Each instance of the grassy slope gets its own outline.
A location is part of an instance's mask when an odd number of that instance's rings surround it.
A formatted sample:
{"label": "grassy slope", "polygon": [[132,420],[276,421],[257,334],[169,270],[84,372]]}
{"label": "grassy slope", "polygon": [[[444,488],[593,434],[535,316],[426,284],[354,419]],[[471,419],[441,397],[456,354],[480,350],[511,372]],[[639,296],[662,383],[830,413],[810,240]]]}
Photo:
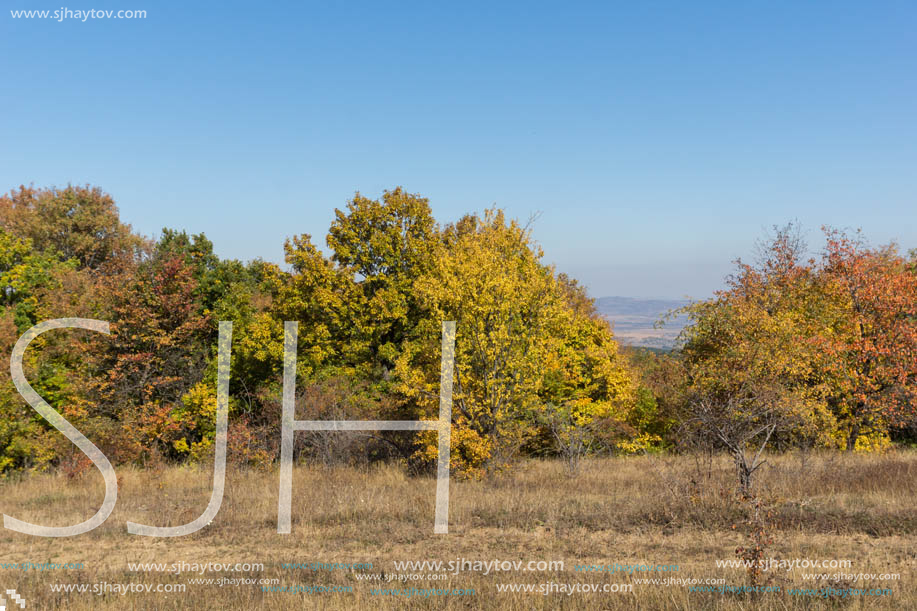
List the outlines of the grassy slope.
{"label": "grassy slope", "polygon": [[[151,539],[126,534],[126,520],[163,526],[191,521],[207,505],[212,474],[205,469],[174,468],[144,472],[120,468],[121,484],[117,509],[103,526],[86,535],[62,539],[43,539],[0,530],[4,562],[84,562],[83,571],[26,572],[0,569],[3,589],[16,588],[33,609],[299,609],[303,608],[644,609],[692,609],[917,608],[917,585],[911,577],[917,565],[917,508],[917,453],[903,452],[878,456],[829,455],[772,457],[763,469],[760,488],[775,508],[774,542],[765,555],[780,558],[852,559],[851,572],[901,573],[900,582],[871,582],[857,587],[892,587],[895,595],[842,602],[780,594],[728,595],[690,593],[686,587],[635,585],[633,594],[497,594],[495,583],[593,582],[631,583],[627,576],[575,573],[573,564],[678,564],[681,571],[664,576],[708,578],[724,577],[729,585],[746,584],[745,570],[715,568],[714,559],[735,559],[734,550],[746,540],[741,523],[745,508],[730,492],[732,473],[728,461],[718,458],[711,467],[686,457],[587,460],[579,477],[569,479],[558,462],[527,462],[515,473],[486,482],[453,482],[449,535],[432,535],[434,480],[407,477],[398,469],[298,468],[294,482],[293,534],[276,535],[277,472],[231,471],[221,510],[212,525],[193,535],[174,539]],[[375,572],[394,573],[392,561],[463,558],[479,560],[565,560],[565,573],[460,574],[443,581],[413,581],[413,587],[475,587],[476,597],[413,599],[370,596],[370,586],[346,571],[282,570],[282,562],[373,562]],[[353,585],[354,593],[318,594],[264,594],[259,586],[188,586],[187,594],[56,594],[49,591],[49,583],[182,583],[201,575],[128,572],[127,562],[260,562],[266,566],[261,577],[278,577],[283,584]],[[48,525],[65,525],[84,520],[94,512],[103,495],[101,478],[92,470],[80,480],[43,474],[0,484],[0,510],[15,517]],[[775,583],[785,588],[804,584],[799,570],[777,574]],[[252,574],[222,573],[202,577],[238,577]]]}

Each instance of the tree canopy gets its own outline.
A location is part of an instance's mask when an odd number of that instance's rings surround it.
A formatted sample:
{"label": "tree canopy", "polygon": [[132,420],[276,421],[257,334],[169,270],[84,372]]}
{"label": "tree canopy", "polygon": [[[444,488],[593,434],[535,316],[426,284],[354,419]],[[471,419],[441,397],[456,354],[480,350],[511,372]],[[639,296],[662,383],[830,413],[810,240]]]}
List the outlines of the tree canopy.
{"label": "tree canopy", "polygon": [[[217,322],[230,319],[234,323],[230,394],[230,449],[232,460],[265,465],[278,456],[284,321],[299,321],[297,417],[347,419],[436,419],[441,321],[457,321],[451,468],[468,477],[506,467],[521,455],[563,455],[572,469],[587,453],[660,451],[697,437],[730,450],[751,476],[756,463],[746,461],[748,447],[819,446],[870,450],[914,434],[917,379],[917,251],[903,256],[895,245],[870,247],[862,237],[826,229],[824,252],[810,258],[794,226],[781,229],[760,246],[755,264],[740,262],[715,297],[686,307],[691,319],[678,350],[665,355],[618,348],[612,328],[582,286],[547,263],[529,228],[496,207],[443,224],[434,219],[428,199],[398,187],[372,199],[358,193],[333,218],[322,247],[309,233],[292,234],[286,241],[284,263],[222,259],[207,236],[165,227],[155,241],[138,235],[122,222],[113,198],[97,187],[20,188],[0,198],[0,345],[8,354],[20,334],[42,320],[70,316],[110,321],[111,336],[73,330],[45,334],[25,353],[26,374],[38,392],[117,462],[199,461],[209,453],[214,437]],[[5,369],[0,371],[0,471],[57,466],[76,472],[89,464],[18,397]],[[323,460],[398,460],[417,470],[432,467],[436,456],[436,438],[427,433],[384,432],[368,435],[314,432],[299,436],[295,455]]]}

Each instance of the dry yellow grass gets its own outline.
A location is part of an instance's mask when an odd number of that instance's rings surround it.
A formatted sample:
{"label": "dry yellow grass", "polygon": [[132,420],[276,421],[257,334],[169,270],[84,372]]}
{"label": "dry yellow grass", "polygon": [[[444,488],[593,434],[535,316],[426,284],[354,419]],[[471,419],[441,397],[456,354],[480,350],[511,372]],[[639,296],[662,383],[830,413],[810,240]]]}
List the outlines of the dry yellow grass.
{"label": "dry yellow grass", "polygon": [[[453,482],[449,535],[433,535],[434,479],[410,477],[394,466],[367,469],[298,467],[294,479],[293,534],[276,534],[278,473],[230,470],[222,508],[211,525],[191,536],[157,540],[127,534],[125,521],[171,526],[192,520],[207,506],[212,475],[206,468],[170,468],[153,473],[122,468],[118,507],[104,525],[87,535],[48,540],[0,530],[4,562],[82,562],[82,570],[26,571],[0,568],[0,589],[16,589],[33,609],[264,609],[436,608],[457,609],[784,609],[841,608],[917,609],[917,588],[912,577],[917,561],[917,509],[917,452],[897,452],[884,455],[779,456],[770,458],[761,475],[761,490],[774,506],[773,544],[764,555],[779,558],[851,559],[851,573],[900,573],[900,581],[867,582],[853,587],[891,587],[892,596],[826,600],[785,594],[786,588],[813,584],[801,580],[804,570],[780,571],[773,583],[784,588],[781,594],[736,595],[690,592],[687,587],[634,584],[632,594],[575,594],[497,593],[499,583],[633,583],[632,577],[574,571],[574,564],[678,564],[679,572],[639,577],[724,578],[729,586],[748,583],[744,569],[716,568],[715,559],[735,559],[734,549],[747,540],[740,527],[745,508],[731,493],[733,474],[728,461],[720,457],[709,467],[688,457],[645,457],[588,460],[576,478],[568,477],[560,463],[533,461],[522,464],[516,472],[483,482]],[[503,572],[487,575],[465,572],[442,581],[414,581],[408,588],[475,588],[475,596],[412,598],[371,595],[371,584],[356,579],[352,571],[283,570],[281,563],[372,562],[374,573],[394,574],[394,560],[456,560],[565,560],[566,571],[551,573]],[[92,516],[104,494],[100,476],[92,471],[80,480],[45,474],[0,483],[0,510],[17,518],[49,525],[68,525]],[[186,594],[128,594],[54,593],[50,584],[182,583],[198,578],[276,578],[284,585],[351,585],[353,593],[266,593],[257,585],[188,585]],[[128,562],[178,563],[235,562],[264,563],[263,572],[197,575],[128,571]]]}

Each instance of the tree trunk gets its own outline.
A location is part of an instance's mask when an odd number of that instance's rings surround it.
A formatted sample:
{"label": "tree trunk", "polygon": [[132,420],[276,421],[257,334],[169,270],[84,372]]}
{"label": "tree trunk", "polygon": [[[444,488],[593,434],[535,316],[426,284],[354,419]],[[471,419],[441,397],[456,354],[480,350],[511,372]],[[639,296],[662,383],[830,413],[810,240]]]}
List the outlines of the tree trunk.
{"label": "tree trunk", "polygon": [[856,441],[859,436],[860,428],[858,425],[855,425],[848,434],[846,446],[846,451],[851,452],[855,449],[855,445]]}
{"label": "tree trunk", "polygon": [[744,496],[748,496],[751,490],[752,470],[748,464],[744,455],[736,452],[734,454],[734,460],[737,472],[740,493]]}

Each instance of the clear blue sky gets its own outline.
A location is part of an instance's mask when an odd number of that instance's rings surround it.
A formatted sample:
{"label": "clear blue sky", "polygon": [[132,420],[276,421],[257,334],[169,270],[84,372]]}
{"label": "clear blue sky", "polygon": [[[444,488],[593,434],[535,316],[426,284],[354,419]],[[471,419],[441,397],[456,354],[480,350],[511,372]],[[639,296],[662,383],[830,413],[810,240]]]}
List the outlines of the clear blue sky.
{"label": "clear blue sky", "polygon": [[[719,285],[733,258],[746,255],[766,227],[798,218],[817,246],[820,224],[862,228],[875,243],[896,239],[905,247],[917,247],[917,6],[912,2],[554,2],[278,2],[106,0],[54,4],[45,0],[10,0],[0,15],[0,188],[92,183],[114,195],[125,221],[149,236],[166,226],[207,233],[222,256],[281,261],[283,239],[295,233],[311,233],[321,245],[333,212],[358,190],[373,197],[398,184],[428,196],[440,222],[495,204],[522,218],[541,210],[534,232],[550,261],[586,282],[593,295],[704,297]],[[13,19],[9,10],[146,9],[143,20]]]}

